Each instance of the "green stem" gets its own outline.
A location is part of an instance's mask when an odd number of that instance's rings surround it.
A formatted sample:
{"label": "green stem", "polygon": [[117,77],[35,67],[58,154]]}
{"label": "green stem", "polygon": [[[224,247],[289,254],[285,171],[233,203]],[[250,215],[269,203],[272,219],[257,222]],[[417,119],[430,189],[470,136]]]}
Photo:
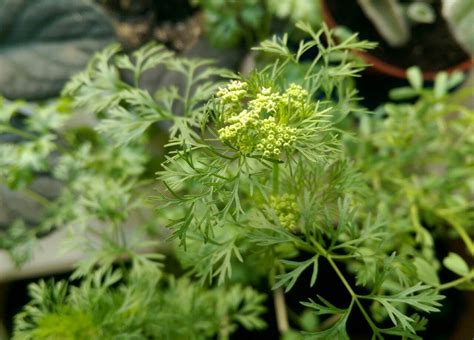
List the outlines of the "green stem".
{"label": "green stem", "polygon": [[323,322],[321,324],[318,328],[318,331],[323,331],[330,328],[337,322],[341,319],[342,315],[340,314],[334,314],[328,318]]}
{"label": "green stem", "polygon": [[467,248],[471,255],[472,256],[474,256],[474,244],[472,240],[466,231],[461,225],[454,221],[451,221],[451,224],[453,227],[459,234],[461,238],[464,242]]}
{"label": "green stem", "polygon": [[340,271],[336,264],[333,260],[329,254],[326,258],[338,276],[350,294],[353,298],[357,299],[358,295],[355,293],[350,285],[347,281],[343,274]]}
{"label": "green stem", "polygon": [[279,166],[278,162],[273,164],[272,181],[273,195],[276,196],[279,194]]}
{"label": "green stem", "polygon": [[0,125],[0,131],[13,133],[24,138],[31,139],[33,139],[37,138],[36,136],[28,132],[15,128],[11,126],[2,125],[1,127]]}
{"label": "green stem", "polygon": [[[278,331],[282,335],[289,330],[288,312],[286,306],[285,298],[283,289],[281,287],[273,292],[274,304],[276,318]],[[274,266],[270,272],[269,281],[272,288],[275,284],[277,271],[283,273],[285,272],[284,267],[280,261],[276,261]],[[275,250],[272,250],[274,258],[276,258]]]}
{"label": "green stem", "polygon": [[183,99],[183,108],[184,106],[183,113],[184,117],[189,117],[190,104],[190,100],[191,90],[194,83],[193,78],[194,78],[195,68],[191,66],[189,72],[187,76],[187,81]]}
{"label": "green stem", "polygon": [[43,206],[44,207],[48,208],[51,204],[51,202],[47,199],[35,192],[30,189],[26,188],[22,190],[27,196]]}
{"label": "green stem", "polygon": [[327,255],[325,256],[328,261],[342,282],[351,296],[353,301],[355,302],[365,318],[374,333],[374,334],[378,335],[379,334],[379,330],[368,314],[365,309],[362,305],[359,299],[359,296],[355,293],[350,285],[333,260],[330,255],[326,253]]}
{"label": "green stem", "polygon": [[320,244],[315,241],[313,243],[317,251],[318,252],[323,256],[329,260],[330,255],[331,256]]}
{"label": "green stem", "polygon": [[125,232],[123,224],[118,222],[114,222],[117,233],[117,240],[120,247],[126,249],[127,247],[126,235]]}
{"label": "green stem", "polygon": [[229,338],[229,317],[226,315],[221,322],[220,329],[218,335],[218,340],[228,340]]}
{"label": "green stem", "polygon": [[115,232],[115,241],[120,248],[121,254],[116,260],[118,263],[121,269],[124,276],[124,277],[128,276],[128,272],[126,267],[126,263],[125,263],[129,255],[127,249],[126,241],[126,237],[123,224],[117,221],[114,220],[112,221]]}
{"label": "green stem", "polygon": [[448,214],[443,214],[438,211],[437,214],[443,218],[446,221],[454,228],[461,238],[465,244],[471,256],[474,256],[474,244],[472,240],[466,231],[458,221],[453,217]]}
{"label": "green stem", "polygon": [[412,204],[410,207],[410,217],[414,228],[416,233],[416,242],[421,243],[422,243],[423,239],[423,228],[420,222],[419,213],[419,212],[418,208],[416,204]]}
{"label": "green stem", "polygon": [[443,284],[437,287],[436,289],[439,291],[455,287],[456,286],[472,279],[473,277],[474,279],[474,270],[473,270],[466,276],[460,278]]}
{"label": "green stem", "polygon": [[280,287],[274,291],[274,301],[277,323],[278,329],[280,333],[282,335],[286,333],[289,329],[289,324],[287,311],[284,294],[283,289]]}

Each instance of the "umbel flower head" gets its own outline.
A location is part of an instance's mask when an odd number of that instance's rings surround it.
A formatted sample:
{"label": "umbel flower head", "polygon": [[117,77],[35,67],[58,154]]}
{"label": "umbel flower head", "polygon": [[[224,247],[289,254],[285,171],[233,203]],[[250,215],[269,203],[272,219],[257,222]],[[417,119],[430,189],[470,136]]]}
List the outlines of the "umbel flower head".
{"label": "umbel flower head", "polygon": [[217,92],[216,97],[222,108],[218,120],[220,127],[218,131],[219,138],[225,143],[229,144],[245,155],[254,153],[263,157],[276,159],[296,142],[298,134],[297,128],[290,126],[293,117],[302,117],[301,112],[304,108],[308,100],[308,92],[297,84],[291,84],[285,92],[281,93],[269,87],[261,87],[256,94],[251,94],[248,90],[249,86],[246,82],[238,81],[233,81],[226,87],[222,88]]}
{"label": "umbel flower head", "polygon": [[271,196],[269,202],[270,206],[275,212],[281,225],[292,231],[296,231],[298,221],[300,216],[300,212],[299,207],[296,201],[296,196],[292,194],[285,194],[278,196]]}

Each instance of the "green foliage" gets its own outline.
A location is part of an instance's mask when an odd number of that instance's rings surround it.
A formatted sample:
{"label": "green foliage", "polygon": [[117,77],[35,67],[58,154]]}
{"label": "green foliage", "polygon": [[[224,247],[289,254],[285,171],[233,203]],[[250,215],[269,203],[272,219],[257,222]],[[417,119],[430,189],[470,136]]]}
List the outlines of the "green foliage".
{"label": "green foliage", "polygon": [[[53,227],[69,228],[71,235],[63,247],[82,251],[88,256],[79,263],[72,278],[83,279],[78,287],[68,286],[65,282],[33,285],[31,289],[32,301],[17,318],[15,338],[27,339],[138,338],[202,339],[216,336],[226,337],[240,326],[250,329],[259,329],[266,326],[260,317],[264,310],[262,306],[264,296],[251,289],[236,285],[207,290],[185,277],[178,279],[162,273],[153,261],[162,261],[163,255],[154,252],[156,244],[147,234],[150,229],[155,236],[159,223],[155,216],[145,219],[131,219],[135,215],[149,215],[146,199],[150,194],[146,168],[150,155],[145,151],[149,139],[154,137],[155,129],[150,126],[164,120],[171,120],[170,135],[178,141],[192,140],[204,110],[203,104],[220,85],[214,77],[229,75],[228,71],[212,67],[211,61],[176,58],[161,46],[149,45],[139,50],[131,57],[121,54],[116,46],[111,46],[91,61],[87,70],[74,77],[63,92],[70,99],[32,108],[37,112],[25,118],[23,129],[15,128],[13,116],[26,105],[21,102],[2,101],[2,131],[27,141],[20,143],[2,143],[0,147],[8,157],[2,157],[2,172],[7,178],[2,182],[18,190],[29,192],[29,185],[39,170],[46,171],[64,184],[59,197],[53,201],[34,196],[45,204],[47,213],[41,223]],[[182,75],[187,80],[182,88],[173,85],[159,89],[155,95],[137,87],[144,72],[156,66],[161,66]],[[25,149],[24,145],[37,140],[50,139],[50,147],[41,153],[32,148]],[[124,70],[130,71],[133,76],[134,86],[127,84],[119,75]],[[117,261],[124,266],[124,258],[132,262],[131,269],[112,270]],[[13,159],[12,150],[24,156],[28,161],[22,162]],[[7,181],[8,177],[17,173],[18,181]],[[181,106],[180,116],[173,110],[176,106]],[[78,115],[72,113],[72,109],[85,112]],[[9,229],[13,235],[17,227]],[[133,222],[133,231],[127,226]]]}
{"label": "green foliage", "polygon": [[[321,258],[327,261],[350,293],[349,308],[342,311],[326,303],[326,314],[335,315],[333,326],[314,336],[347,338],[346,322],[355,306],[362,311],[376,338],[382,338],[386,331],[412,337],[424,326],[419,316],[406,316],[408,307],[427,313],[436,311],[442,297],[432,286],[422,286],[408,253],[380,244],[383,239],[391,239],[397,234],[383,208],[371,206],[365,175],[355,172],[349,156],[345,152],[345,139],[353,140],[334,125],[358,107],[352,104],[355,96],[350,78],[357,75],[362,65],[350,58],[349,49],[372,47],[367,42],[358,42],[353,35],[339,44],[334,43],[329,31],[314,32],[308,25],[299,25],[309,37],[294,54],[288,49],[286,36],[266,41],[257,49],[275,55],[275,62],[221,88],[210,102],[201,136],[190,142],[171,144],[182,148],[172,152],[159,176],[166,189],[160,198],[161,207],[181,206],[182,214],[170,221],[169,226],[188,254],[184,262],[198,277],[211,279],[218,276],[218,283],[222,284],[226,276],[232,279],[232,267],[240,261],[255,261],[266,272],[275,289],[282,287],[290,290],[306,270],[312,272],[310,286],[318,282],[318,263]],[[288,84],[283,76],[288,65],[298,64],[302,55],[312,46],[318,46],[319,54],[307,68],[299,84]],[[338,262],[357,272],[358,289],[350,285]],[[394,328],[384,329],[377,325],[371,310],[392,321]],[[368,311],[362,300],[372,300],[379,307]],[[265,151],[269,138],[275,147],[284,146],[277,151]],[[382,215],[374,219],[367,211],[378,212]],[[298,255],[305,256],[306,260],[291,260]],[[320,44],[323,33],[329,44]],[[290,213],[293,222],[289,228],[287,218]],[[281,201],[275,201],[275,197],[286,197]],[[374,194],[374,200],[380,202],[380,198]],[[268,121],[274,125],[267,130]],[[315,95],[322,99],[314,102]],[[338,102],[333,101],[336,92]],[[381,216],[388,218],[383,223]]]}
{"label": "green foliage", "polygon": [[187,278],[176,279],[171,276],[163,274],[156,264],[136,261],[128,271],[114,270],[105,271],[101,270],[94,271],[76,287],[63,282],[40,282],[29,287],[31,300],[24,310],[16,316],[14,339],[154,339],[201,339],[208,338],[215,334],[230,334],[240,325],[250,330],[263,328],[265,324],[260,317],[263,311],[261,304],[265,297],[251,289],[235,285],[229,288],[206,289],[195,285]]}
{"label": "green foliage", "polygon": [[249,47],[256,41],[262,39],[268,29],[268,15],[265,10],[265,3],[261,0],[248,0],[225,2],[218,0],[197,0],[196,2],[202,7],[205,20],[205,28],[211,43],[219,47],[229,47],[237,45],[244,40]]}
{"label": "green foliage", "polygon": [[314,27],[318,27],[322,24],[321,5],[320,1],[304,0],[285,0],[281,1],[275,0],[267,0],[267,4],[269,11],[277,17],[281,19],[287,19],[293,24],[302,21],[306,22],[310,24]]}
{"label": "green foliage", "polygon": [[[463,77],[455,73],[449,76],[442,73],[437,76],[433,89],[423,89],[419,69],[409,69],[408,74],[412,87],[406,88],[406,92],[411,91],[411,96],[418,97],[414,104],[386,104],[373,118],[361,117],[359,136],[360,141],[355,148],[350,147],[350,152],[355,155],[356,163],[365,175],[367,182],[375,194],[366,203],[368,213],[378,207],[385,211],[394,231],[398,229],[400,244],[395,249],[400,252],[413,255],[415,244],[422,246],[421,257],[416,260],[417,269],[430,267],[434,272],[438,269],[434,256],[432,235],[438,233],[445,238],[456,232],[464,242],[469,253],[474,255],[474,246],[468,234],[473,230],[472,204],[470,198],[473,193],[472,151],[473,143],[468,127],[473,117],[473,112],[458,103],[470,90],[461,91],[454,95],[449,95],[448,90],[458,84]],[[433,278],[428,280],[433,284],[438,280],[431,274],[427,274]],[[391,93],[398,99],[400,90]],[[406,234],[415,231],[416,239]],[[403,243],[410,239],[413,247]]]}
{"label": "green foliage", "polygon": [[[96,56],[85,71],[73,78],[63,91],[74,110],[83,110],[96,125],[78,128],[58,121],[59,110],[37,115],[38,121],[27,123],[28,130],[13,131],[9,117],[24,103],[3,103],[1,128],[33,140],[49,137],[51,148],[37,156],[34,151],[20,166],[34,176],[38,166],[46,167],[65,184],[60,196],[53,204],[51,225],[67,225],[73,234],[68,247],[88,253],[72,277],[83,279],[76,288],[65,283],[32,285],[32,301],[16,319],[16,338],[80,338],[85,336],[104,338],[227,338],[239,325],[249,329],[262,329],[263,295],[243,285],[256,283],[273,288],[276,300],[299,285],[316,288],[328,277],[322,268],[329,268],[344,288],[347,299],[336,307],[328,296],[302,296],[305,313],[292,322],[287,337],[348,339],[350,321],[356,312],[362,314],[375,340],[390,335],[416,339],[427,323],[423,315],[440,310],[443,290],[454,287],[472,289],[474,273],[460,255],[450,254],[442,263],[460,277],[451,282],[442,282],[437,275],[441,265],[435,253],[435,243],[459,236],[472,255],[474,251],[472,239],[473,223],[472,113],[458,102],[466,93],[448,94],[462,79],[459,74],[439,74],[432,89],[424,88],[419,69],[408,70],[411,87],[392,92],[393,96],[415,98],[414,103],[388,103],[371,114],[359,106],[353,80],[365,66],[350,52],[375,46],[352,35],[338,43],[326,27],[316,32],[308,24],[297,24],[305,38],[294,53],[290,48],[287,35],[265,40],[256,50],[267,55],[271,61],[244,77],[213,67],[210,61],[178,58],[160,46],[149,45],[126,57],[114,45]],[[177,279],[159,269],[155,262],[164,260],[147,233],[166,224],[176,245],[175,255],[185,274]],[[155,66],[180,74],[185,85],[173,84],[151,93],[139,87],[142,73]],[[150,165],[149,145],[164,120],[169,124],[166,152],[159,167]],[[158,184],[155,197],[156,214],[145,213],[146,221],[130,221],[131,216],[148,210],[152,184]],[[301,61],[310,49],[317,49],[317,56],[309,62]],[[275,303],[280,324],[286,305]],[[4,158],[9,174],[19,162]],[[21,188],[27,188],[29,177],[20,172]],[[46,160],[54,148],[58,160],[50,164]],[[129,72],[133,84],[125,82],[120,75]],[[148,173],[157,171],[158,181],[149,178]],[[126,226],[133,223],[131,237]],[[115,262],[123,268],[114,271]],[[22,147],[11,143],[6,148]],[[123,260],[131,261],[129,270]]]}
{"label": "green foliage", "polygon": [[[91,223],[98,220],[114,225],[124,222],[129,213],[142,198],[134,192],[141,183],[140,175],[148,158],[144,153],[143,144],[137,144],[115,149],[107,139],[102,137],[89,127],[78,128],[67,126],[66,122],[72,115],[67,99],[40,106],[4,100],[1,110],[0,131],[4,132],[5,142],[0,144],[0,183],[23,194],[25,198],[41,206],[37,213],[40,217],[38,225],[24,228],[20,234],[18,226],[27,224],[27,216],[19,215],[17,220],[12,222],[12,226],[8,227],[2,239],[2,247],[9,249],[24,249],[28,254],[30,246],[25,249],[21,244],[34,242],[36,235],[60,226],[68,228],[76,232],[93,230]],[[50,200],[34,191],[32,185],[39,172],[46,173],[51,177],[63,184],[58,197]],[[20,109],[34,112],[23,118],[22,127],[17,127],[15,117]],[[119,231],[115,229],[113,237],[119,239]],[[25,261],[28,257],[22,256],[19,260]]]}
{"label": "green foliage", "polygon": [[[87,70],[74,76],[64,89],[63,94],[74,98],[74,102],[76,106],[96,114],[100,117],[96,130],[110,138],[118,146],[129,144],[142,137],[145,131],[154,123],[167,120],[173,124],[169,133],[173,137],[188,139],[195,134],[191,128],[199,126],[196,117],[203,114],[202,102],[208,99],[220,85],[216,77],[230,75],[230,71],[211,66],[213,61],[207,60],[177,58],[162,46],[150,44],[134,52],[132,56],[119,55],[119,46],[113,45],[94,57],[89,64]],[[161,66],[184,77],[186,81],[185,87],[178,90],[178,84],[173,84],[159,89],[154,95],[146,90],[139,88],[141,75],[148,70],[157,66]],[[133,84],[127,84],[119,75],[126,71],[130,71],[133,75]],[[182,107],[181,117],[176,116],[173,110],[178,106]]]}
{"label": "green foliage", "polygon": [[[322,18],[320,5],[320,1],[308,0],[249,0],[233,1],[211,0],[189,0],[194,4],[198,4],[202,9],[204,16],[204,24],[207,35],[212,44],[218,47],[234,47],[240,45],[251,47],[257,43],[267,38],[272,32],[273,26],[278,26],[278,31],[292,30],[295,24],[301,20],[310,24],[315,28],[319,28],[322,24]],[[275,25],[276,20],[280,21]]]}
{"label": "green foliage", "polygon": [[[131,57],[119,53],[119,48],[115,45],[108,48],[91,60],[87,70],[75,76],[64,89],[65,96],[74,96],[71,100],[66,98],[43,105],[36,105],[3,99],[0,105],[0,132],[12,137],[0,144],[0,182],[27,195],[34,201],[39,201],[44,208],[42,224],[20,239],[18,232],[2,241],[4,247],[21,249],[21,240],[31,240],[38,233],[59,226],[71,229],[72,233],[96,234],[96,221],[109,226],[99,232],[118,247],[113,254],[132,252],[132,245],[124,243],[123,236],[126,222],[130,216],[148,206],[145,202],[147,195],[146,184],[149,179],[145,175],[150,157],[146,152],[147,141],[152,134],[151,125],[166,120],[173,120],[169,135],[188,140],[195,133],[190,127],[198,127],[197,116],[203,113],[202,103],[216,90],[220,83],[214,77],[230,74],[227,70],[212,67],[209,60],[190,60],[176,58],[161,46],[149,45],[139,50]],[[185,88],[179,89],[173,85],[160,89],[155,95],[137,87],[144,72],[156,66],[163,66],[186,77],[187,81]],[[46,172],[64,184],[59,197],[52,202],[32,191],[30,187],[38,172]],[[69,247],[78,247],[101,253],[99,249],[88,241],[72,237]],[[119,75],[125,70],[132,71],[135,86],[127,84]],[[15,119],[22,110],[32,112],[22,119],[23,126],[17,128]],[[174,115],[173,108],[179,104],[182,108],[182,116]],[[84,112],[80,114],[72,113],[75,108]],[[20,138],[20,142],[10,142],[11,138]]]}
{"label": "green foliage", "polygon": [[469,272],[469,268],[467,264],[463,258],[457,254],[451,252],[444,260],[443,258],[443,263],[445,267],[449,269],[455,273],[461,276],[466,276]]}
{"label": "green foliage", "polygon": [[26,262],[31,256],[31,252],[35,244],[37,230],[32,230],[27,227],[23,221],[19,219],[14,222],[5,229],[0,231],[0,249],[7,250],[10,256],[15,263],[18,266]]}

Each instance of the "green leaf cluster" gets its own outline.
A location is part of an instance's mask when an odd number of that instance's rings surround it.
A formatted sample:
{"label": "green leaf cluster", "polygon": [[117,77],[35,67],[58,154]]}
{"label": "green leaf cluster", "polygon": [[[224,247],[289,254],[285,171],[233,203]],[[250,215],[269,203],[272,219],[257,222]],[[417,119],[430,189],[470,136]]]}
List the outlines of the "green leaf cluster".
{"label": "green leaf cluster", "polygon": [[[294,26],[297,22],[302,21],[306,22],[317,28],[321,27],[322,23],[322,17],[320,1],[304,0],[250,0],[232,1],[210,0],[190,0],[192,4],[199,5],[203,13],[205,30],[208,38],[213,45],[220,48],[226,48],[244,45],[249,48],[268,37],[276,29],[283,32],[288,30],[295,31]],[[298,31],[292,33],[297,35]]]}
{"label": "green leaf cluster", "polygon": [[251,330],[263,328],[265,324],[260,317],[263,311],[261,304],[265,297],[252,289],[236,285],[228,288],[207,289],[194,284],[187,278],[175,278],[162,272],[157,264],[138,260],[133,262],[130,270],[95,270],[77,286],[64,282],[42,281],[29,287],[31,300],[25,309],[16,316],[14,339],[182,339],[204,339],[219,334],[227,336],[236,330],[239,325]]}
{"label": "green leaf cluster", "polygon": [[[308,338],[349,338],[347,325],[356,312],[362,314],[375,340],[392,335],[417,339],[427,322],[423,316],[441,309],[442,291],[453,287],[471,289],[474,272],[460,254],[451,253],[444,259],[438,259],[434,243],[452,238],[461,238],[469,252],[473,253],[472,231],[473,225],[472,112],[459,103],[466,92],[448,93],[462,79],[456,74],[439,74],[433,89],[425,88],[418,69],[408,70],[411,87],[391,93],[398,99],[411,95],[414,103],[388,103],[371,114],[359,106],[354,80],[366,66],[351,51],[371,49],[374,45],[357,39],[356,34],[336,42],[334,33],[325,27],[316,32],[309,24],[297,24],[305,38],[294,51],[284,34],[264,41],[255,50],[267,56],[263,64],[245,77],[214,67],[210,61],[179,58],[160,46],[148,45],[127,56],[114,45],[96,56],[85,71],[73,78],[63,92],[73,110],[82,112],[92,123],[86,128],[73,127],[58,119],[60,109],[35,116],[39,121],[26,124],[31,130],[12,131],[11,115],[24,103],[1,104],[2,129],[34,141],[49,136],[51,147],[41,154],[29,149],[29,163],[1,157],[8,176],[16,169],[27,169],[33,175],[42,165],[65,184],[60,196],[52,205],[50,225],[66,225],[73,235],[67,248],[84,250],[89,256],[79,264],[73,278],[83,278],[78,288],[61,283],[32,286],[33,300],[17,318],[17,336],[48,338],[52,334],[74,339],[83,336],[143,338],[226,338],[239,324],[249,329],[262,329],[263,296],[246,285],[264,285],[281,302],[284,295],[301,285],[314,288],[316,296],[303,297],[304,321],[313,317],[314,322],[291,322],[290,328],[308,325],[301,334],[279,323],[280,332]],[[185,277],[176,279],[158,269],[152,260],[163,260],[149,237],[165,225]],[[157,66],[182,77],[179,83],[163,86],[153,93],[141,87],[142,74]],[[325,279],[324,264],[343,286],[348,299],[336,307],[329,296],[316,295]],[[159,158],[149,150],[159,134],[164,134],[165,152]],[[460,277],[450,282],[441,282],[439,275],[441,264]],[[272,145],[272,140],[282,148],[266,154],[260,145]],[[280,303],[276,306],[279,322],[286,306]],[[22,148],[22,144],[7,143],[6,148]],[[154,202],[146,200],[155,185]],[[137,213],[146,220],[129,221]],[[307,56],[316,49],[318,54],[307,62]],[[157,212],[149,213],[150,202]],[[132,238],[127,234],[132,222]],[[55,162],[47,161],[53,153]],[[156,171],[157,180],[149,178]],[[132,262],[127,270],[125,260]]]}

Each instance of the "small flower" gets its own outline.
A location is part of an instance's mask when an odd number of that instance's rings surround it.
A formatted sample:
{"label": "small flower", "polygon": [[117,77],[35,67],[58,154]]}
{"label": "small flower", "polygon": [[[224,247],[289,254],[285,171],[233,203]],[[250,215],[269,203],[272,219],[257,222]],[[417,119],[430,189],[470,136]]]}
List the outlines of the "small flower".
{"label": "small flower", "polygon": [[244,97],[247,93],[247,87],[248,87],[247,83],[241,81],[233,80],[227,87],[223,87],[218,90],[215,96],[220,99],[223,104],[234,104],[240,102]]}
{"label": "small flower", "polygon": [[287,111],[292,106],[298,106],[292,100],[302,104],[305,100],[304,95],[308,93],[298,85],[292,84],[283,95],[268,87],[262,87],[256,95],[246,103],[241,100],[246,97],[251,97],[247,90],[247,84],[239,81],[233,81],[226,87],[218,90],[216,97],[226,106],[219,119],[223,127],[218,130],[218,135],[223,142],[230,144],[244,154],[249,154],[258,150],[264,158],[279,158],[284,149],[290,148],[297,138],[297,129],[292,127],[288,126],[288,119],[282,120],[283,115],[289,116]]}
{"label": "small flower", "polygon": [[271,208],[275,211],[279,221],[281,225],[292,231],[296,230],[300,214],[300,210],[296,201],[296,195],[286,193],[280,196],[271,196],[269,202]]}
{"label": "small flower", "polygon": [[249,101],[249,108],[254,111],[259,113],[263,112],[268,113],[276,113],[281,103],[282,98],[280,94],[276,93],[272,93],[270,88],[262,88],[260,93],[257,95],[256,99]]}
{"label": "small flower", "polygon": [[284,97],[287,97],[289,102],[292,109],[301,109],[303,106],[309,95],[308,92],[299,85],[295,84],[291,84],[285,92]]}

